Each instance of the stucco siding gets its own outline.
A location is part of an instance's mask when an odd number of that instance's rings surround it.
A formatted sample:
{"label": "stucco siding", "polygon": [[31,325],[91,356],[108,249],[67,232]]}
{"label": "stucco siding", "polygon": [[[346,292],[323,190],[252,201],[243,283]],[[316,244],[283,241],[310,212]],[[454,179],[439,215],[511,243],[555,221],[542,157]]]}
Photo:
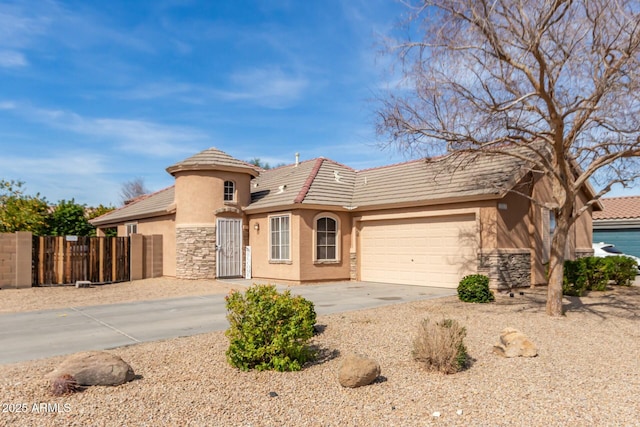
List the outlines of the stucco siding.
{"label": "stucco siding", "polygon": [[[269,214],[262,214],[252,215],[249,220],[249,239],[252,250],[252,276],[258,280],[261,279],[268,279],[290,281],[297,282],[301,281],[300,270],[300,226],[299,215],[294,211],[283,211]],[[273,216],[289,215],[290,220],[290,260],[270,260],[270,229],[269,218]],[[256,223],[259,229],[256,231]]]}
{"label": "stucco siding", "polygon": [[[305,210],[300,210],[300,281],[307,281],[340,280],[349,280],[350,276],[350,268],[349,259],[351,235],[351,219],[349,213],[332,213],[327,211]],[[318,215],[326,215],[330,217],[338,219],[339,227],[339,232],[338,251],[339,257],[337,261],[321,262],[316,260],[316,232],[315,223]]]}
{"label": "stucco siding", "polygon": [[530,227],[531,223],[530,212],[530,201],[521,195],[514,193],[508,193],[505,197],[496,203],[497,215],[496,231],[497,241],[497,248],[507,249],[524,248],[528,248],[531,244]]}
{"label": "stucco siding", "polygon": [[[199,224],[210,223],[215,225],[215,211],[226,208],[235,208],[239,210],[248,205],[250,201],[250,176],[244,174],[220,171],[187,171],[176,173],[175,196],[177,208],[176,215],[176,224]],[[224,184],[227,180],[235,182],[237,198],[235,202],[223,202]]]}

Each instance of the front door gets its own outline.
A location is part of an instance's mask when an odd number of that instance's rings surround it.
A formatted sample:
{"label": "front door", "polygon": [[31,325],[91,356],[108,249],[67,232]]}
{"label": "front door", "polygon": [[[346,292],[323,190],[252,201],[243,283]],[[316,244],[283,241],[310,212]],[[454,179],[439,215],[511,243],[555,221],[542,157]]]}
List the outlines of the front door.
{"label": "front door", "polygon": [[217,221],[216,246],[217,257],[216,258],[216,277],[242,277],[242,219],[218,218]]}

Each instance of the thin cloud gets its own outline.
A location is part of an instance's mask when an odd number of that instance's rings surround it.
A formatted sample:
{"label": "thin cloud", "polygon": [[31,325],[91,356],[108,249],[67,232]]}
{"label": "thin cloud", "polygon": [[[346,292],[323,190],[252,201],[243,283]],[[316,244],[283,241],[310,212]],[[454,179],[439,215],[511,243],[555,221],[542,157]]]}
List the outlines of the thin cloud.
{"label": "thin cloud", "polygon": [[32,44],[35,38],[45,33],[49,20],[43,16],[39,17],[30,17],[26,11],[19,7],[7,4],[0,4],[0,45],[5,47],[20,48]]}
{"label": "thin cloud", "polygon": [[141,100],[147,100],[171,97],[180,99],[184,97],[189,98],[198,91],[194,86],[184,83],[166,82],[164,83],[152,83],[146,84],[116,93],[115,96],[122,99]]}
{"label": "thin cloud", "polygon": [[85,177],[97,174],[109,172],[110,168],[105,158],[95,153],[78,154],[77,152],[63,152],[56,155],[48,155],[41,157],[34,156],[33,154],[24,157],[18,156],[4,156],[0,157],[0,168],[5,175],[19,177],[24,170],[30,170],[31,175],[53,176],[52,172],[56,174],[62,173],[67,176]]}
{"label": "thin cloud", "polygon": [[86,118],[76,113],[62,110],[51,110],[21,105],[6,101],[0,103],[0,107],[5,104],[18,114],[31,120],[42,123],[50,127],[65,130],[78,134],[94,137],[96,143],[112,142],[119,149],[123,151],[137,153],[155,157],[170,157],[193,152],[196,147],[209,139],[207,135],[197,130],[182,126],[173,126],[155,123],[150,121],[140,120],[109,118]]}
{"label": "thin cloud", "polygon": [[20,52],[8,50],[0,50],[0,67],[8,68],[23,67],[28,65],[28,62],[23,54]]}
{"label": "thin cloud", "polygon": [[287,108],[296,104],[303,96],[306,90],[309,86],[309,82],[306,78],[286,73],[278,67],[268,67],[252,70],[237,72],[230,77],[231,89],[216,92],[220,97],[226,100],[235,101],[248,101],[267,108],[280,109]]}

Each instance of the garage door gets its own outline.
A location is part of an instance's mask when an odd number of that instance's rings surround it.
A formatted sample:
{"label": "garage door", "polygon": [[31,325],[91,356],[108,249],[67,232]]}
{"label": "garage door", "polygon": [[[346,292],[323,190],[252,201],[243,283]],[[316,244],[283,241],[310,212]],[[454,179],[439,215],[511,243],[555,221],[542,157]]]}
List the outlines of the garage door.
{"label": "garage door", "polygon": [[362,223],[360,235],[360,271],[361,279],[366,281],[456,288],[462,276],[477,272],[477,236],[475,216],[471,215],[400,220],[368,221]]}

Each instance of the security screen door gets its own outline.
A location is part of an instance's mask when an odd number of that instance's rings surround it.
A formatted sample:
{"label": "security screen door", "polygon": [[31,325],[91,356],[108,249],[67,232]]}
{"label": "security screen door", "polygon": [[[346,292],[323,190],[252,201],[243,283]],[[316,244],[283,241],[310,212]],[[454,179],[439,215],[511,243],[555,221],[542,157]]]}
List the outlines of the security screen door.
{"label": "security screen door", "polygon": [[217,218],[216,247],[217,254],[216,263],[216,277],[238,277],[242,276],[242,219],[221,218]]}

